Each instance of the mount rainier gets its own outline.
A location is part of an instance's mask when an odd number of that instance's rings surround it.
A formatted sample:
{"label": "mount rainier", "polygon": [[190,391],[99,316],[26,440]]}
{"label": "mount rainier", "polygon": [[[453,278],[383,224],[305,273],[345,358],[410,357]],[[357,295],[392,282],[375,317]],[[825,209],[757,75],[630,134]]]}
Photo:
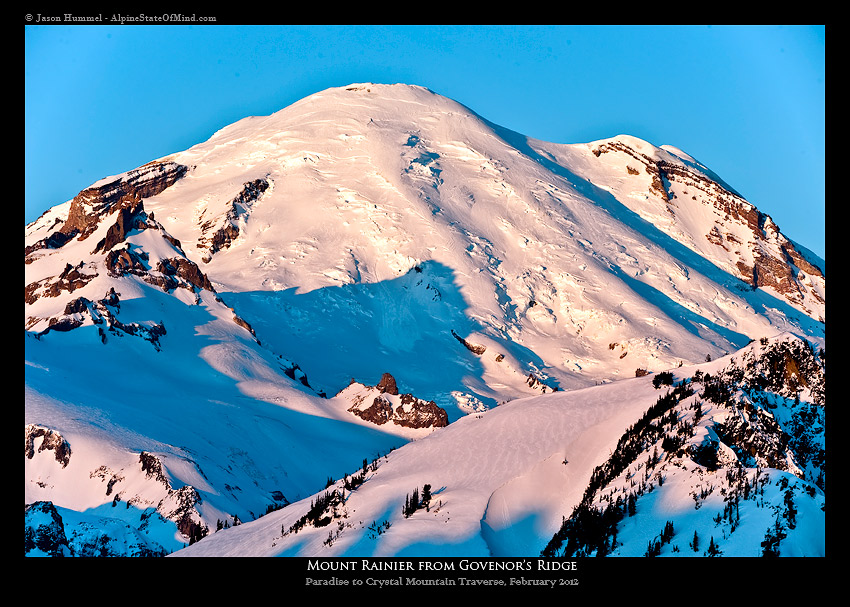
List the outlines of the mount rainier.
{"label": "mount rainier", "polygon": [[248,117],[218,131],[205,142],[93,184],[25,228],[25,550],[28,555],[105,556],[705,556],[822,556],[825,551],[825,262],[784,236],[774,221],[686,152],[623,135],[579,145],[537,141],[489,122],[462,105],[419,86],[363,83],[321,91],[267,117]]}

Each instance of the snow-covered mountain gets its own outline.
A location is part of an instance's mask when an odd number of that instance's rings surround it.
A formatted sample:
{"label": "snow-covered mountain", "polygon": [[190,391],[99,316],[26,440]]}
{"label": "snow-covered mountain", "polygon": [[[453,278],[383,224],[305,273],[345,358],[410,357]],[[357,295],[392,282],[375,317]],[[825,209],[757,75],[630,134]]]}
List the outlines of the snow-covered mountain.
{"label": "snow-covered mountain", "polygon": [[[317,93],[270,116],[247,118],[222,129],[205,142],[92,185],[25,227],[25,491],[28,553],[99,554],[464,554],[487,555],[585,553],[644,554],[667,523],[707,551],[709,535],[724,554],[760,554],[768,523],[775,526],[779,554],[823,553],[825,263],[783,236],[773,221],[685,152],[624,136],[569,146],[533,140],[488,122],[469,109],[419,86],[358,84]],[[589,539],[575,529],[617,501],[625,514]],[[645,430],[620,461],[606,460],[636,423]],[[733,513],[712,516],[726,497],[747,491]],[[425,492],[431,497],[402,512],[407,491]],[[667,532],[660,552],[685,553]],[[790,509],[807,512],[805,525],[788,519]]]}

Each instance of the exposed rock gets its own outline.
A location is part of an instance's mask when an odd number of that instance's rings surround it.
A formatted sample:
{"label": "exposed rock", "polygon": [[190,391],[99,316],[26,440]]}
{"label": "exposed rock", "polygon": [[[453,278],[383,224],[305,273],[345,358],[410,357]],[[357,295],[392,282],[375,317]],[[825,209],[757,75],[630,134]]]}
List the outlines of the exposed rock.
{"label": "exposed rock", "polygon": [[[379,384],[373,387],[360,385],[353,381],[346,390],[355,390],[359,387],[362,391],[353,395],[354,404],[347,410],[364,420],[377,425],[383,425],[390,422],[398,426],[417,429],[445,427],[448,423],[448,416],[445,410],[432,401],[421,400],[408,393],[400,394],[394,377],[388,373],[384,373]],[[373,398],[368,407],[362,407],[368,398]]]}
{"label": "exposed rock", "polygon": [[130,206],[121,207],[118,212],[115,223],[107,230],[107,233],[103,239],[97,243],[92,253],[96,253],[100,251],[109,251],[117,244],[124,241],[128,233],[134,229],[146,229],[146,218],[142,201],[134,201]]}
{"label": "exposed rock", "polygon": [[[604,143],[592,151],[597,156],[610,152],[619,152],[642,164],[645,170],[651,177],[650,192],[660,197],[667,205],[669,211],[675,215],[674,209],[676,196],[670,184],[675,182],[701,194],[702,204],[710,204],[724,221],[743,226],[753,234],[748,245],[755,263],[751,265],[739,258],[729,270],[737,272],[738,277],[754,288],[770,287],[808,314],[812,314],[806,307],[806,300],[821,304],[824,300],[814,289],[810,289],[799,281],[800,272],[815,278],[824,278],[822,271],[802,255],[791,242],[781,234],[778,227],[769,216],[761,212],[729,187],[686,166],[647,156],[618,141]],[[719,220],[705,236],[707,241],[731,253],[742,248],[743,243],[729,231],[721,233],[722,224]]]}
{"label": "exposed rock", "polygon": [[394,411],[391,403],[383,397],[379,396],[373,400],[371,405],[365,409],[361,409],[355,406],[348,410],[361,418],[377,425],[382,425],[388,422],[392,418]]}
{"label": "exposed rock", "polygon": [[111,470],[106,465],[102,465],[98,468],[89,474],[89,478],[99,478],[107,484],[105,495],[107,496],[111,495],[115,485],[125,479],[125,477]]}
{"label": "exposed rock", "polygon": [[194,487],[187,485],[173,492],[172,496],[176,502],[176,507],[171,511],[165,514],[166,517],[176,522],[178,530],[187,537],[199,539],[198,536],[206,535],[205,532],[199,533],[203,526],[195,507],[201,500],[200,495]]}
{"label": "exposed rock", "polygon": [[471,343],[459,335],[453,330],[451,330],[451,334],[465,347],[472,352],[477,355],[482,355],[486,350],[486,346]]}
{"label": "exposed rock", "polygon": [[75,267],[67,263],[62,273],[57,277],[49,277],[26,285],[25,290],[25,303],[32,304],[41,297],[56,297],[65,292],[72,292],[84,286],[90,281],[98,275],[80,272],[86,264],[82,262]]}
{"label": "exposed rock", "polygon": [[30,256],[33,252],[43,249],[58,249],[68,242],[73,236],[57,231],[31,245],[25,247],[25,263],[31,263],[32,259]]}
{"label": "exposed rock", "polygon": [[[154,323],[150,325],[142,325],[139,323],[122,323],[115,316],[111,315],[107,317],[108,325],[108,330],[115,334],[119,332],[129,335],[137,336],[141,337],[152,344],[158,352],[161,349],[160,338],[167,334],[164,323]],[[103,338],[105,344],[105,334],[101,333]]]}
{"label": "exposed rock", "polygon": [[[547,390],[555,392],[558,388],[547,385],[541,379],[534,375],[534,373],[529,373],[526,379],[526,383],[530,388],[534,389],[538,389],[545,394]],[[623,354],[620,358],[623,358]]]}
{"label": "exposed rock", "polygon": [[376,386],[381,392],[385,392],[393,395],[397,395],[399,394],[395,379],[390,373],[384,373],[380,381]]}
{"label": "exposed rock", "polygon": [[310,387],[306,374],[303,371],[297,364],[290,361],[286,361],[286,364],[281,366],[281,368],[286,376],[299,382],[306,387]]}
{"label": "exposed rock", "polygon": [[171,491],[171,485],[164,473],[162,464],[158,457],[148,452],[142,451],[139,456],[139,461],[143,472],[145,472],[147,478],[152,478],[164,485],[167,490]]}
{"label": "exposed rock", "polygon": [[174,490],[165,474],[161,460],[156,456],[148,452],[142,451],[139,456],[140,465],[147,478],[152,479],[163,485],[168,495],[156,505],[156,510],[166,518],[175,522],[179,531],[189,539],[189,543],[196,541],[207,534],[208,528],[203,524],[202,519],[196,508],[197,504],[201,502],[201,496],[195,488],[189,485]]}
{"label": "exposed rock", "polygon": [[157,195],[181,178],[188,171],[188,167],[171,162],[153,162],[104,182],[100,182],[82,191],[72,200],[67,219],[59,232],[69,236],[77,235],[80,240],[84,239],[96,229],[101,217],[124,207],[136,208],[142,199]]}
{"label": "exposed rock", "polygon": [[440,407],[433,401],[426,401],[418,399],[409,394],[405,394],[401,396],[403,406],[395,409],[392,421],[398,425],[411,428],[436,428],[448,426],[448,416],[445,410]]}
{"label": "exposed rock", "polygon": [[167,333],[163,323],[153,323],[146,325],[138,323],[123,323],[117,316],[117,311],[119,307],[119,298],[113,287],[104,298],[95,302],[82,297],[74,299],[67,303],[62,316],[49,319],[47,328],[40,332],[37,336],[42,337],[52,331],[69,331],[84,325],[87,318],[92,324],[97,325],[102,342],[106,343],[107,332],[114,335],[123,334],[139,336],[148,341],[158,350],[160,349],[159,339]]}
{"label": "exposed rock", "polygon": [[[224,218],[224,223],[213,232],[211,236],[205,236],[198,241],[197,248],[207,250],[203,259],[204,263],[209,263],[216,252],[228,248],[239,235],[238,221],[240,216],[271,186],[266,179],[259,178],[252,181],[244,183],[241,191],[230,201],[228,210]],[[203,223],[200,228],[204,234],[209,231],[214,229],[215,225],[214,219]]]}
{"label": "exposed rock", "polygon": [[148,269],[144,263],[147,257],[145,254],[137,252],[128,245],[124,248],[110,250],[106,257],[105,263],[110,276],[117,277],[128,274],[143,275],[147,273]]}
{"label": "exposed rock", "polygon": [[238,325],[244,328],[250,332],[252,336],[256,337],[256,334],[252,326],[246,321],[234,313],[233,321]]}
{"label": "exposed rock", "polygon": [[215,292],[214,287],[207,277],[193,261],[183,257],[175,257],[162,260],[157,264],[157,271],[167,277],[174,277],[182,279],[182,283],[175,283],[167,282],[176,286],[185,286],[184,283],[197,288]]}
{"label": "exposed rock", "polygon": [[25,426],[25,458],[32,459],[35,454],[35,439],[42,438],[42,442],[38,449],[39,453],[45,450],[50,450],[54,452],[54,457],[64,468],[68,465],[71,455],[71,449],[70,445],[59,432],[36,424],[29,424]]}

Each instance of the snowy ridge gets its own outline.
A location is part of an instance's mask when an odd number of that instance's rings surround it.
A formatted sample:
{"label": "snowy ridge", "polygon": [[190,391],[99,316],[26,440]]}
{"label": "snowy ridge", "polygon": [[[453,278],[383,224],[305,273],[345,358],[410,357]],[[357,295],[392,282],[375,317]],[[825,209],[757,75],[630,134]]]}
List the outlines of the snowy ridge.
{"label": "snowy ridge", "polygon": [[[33,519],[53,521],[27,545],[69,554],[246,554],[343,554],[540,554],[581,499],[595,469],[660,395],[652,379],[671,369],[697,392],[706,388],[682,370],[718,370],[742,350],[778,336],[824,348],[824,263],[784,237],[772,221],[686,153],[626,136],[568,146],[532,140],[486,121],[468,108],[421,87],[364,83],[322,91],[267,117],[248,117],[220,130],[205,142],[96,183],[25,227],[26,495]],[[793,419],[822,417],[823,400],[801,411],[809,384],[792,393],[744,401],[776,415],[764,402],[788,409],[780,424],[794,450],[756,460],[735,454],[746,469],[771,469],[758,510],[792,486],[796,507],[818,509],[823,497],[821,450]],[[784,517],[784,552],[816,554],[823,546],[817,530],[790,530]],[[606,549],[624,556],[646,551],[649,539],[629,534],[628,516],[615,541],[606,535]],[[695,425],[693,441],[710,436],[722,419],[748,407],[725,402]],[[733,445],[760,432],[766,449],[777,439],[747,416],[725,436]],[[664,463],[670,489],[692,487],[701,459],[692,467]],[[615,477],[586,500],[587,509],[626,493],[624,478]],[[714,537],[728,554],[757,553],[755,524],[748,541]],[[428,484],[430,500],[403,514],[404,496]],[[97,537],[88,516],[110,518],[116,531]],[[71,456],[63,467],[51,445],[61,435]],[[695,394],[676,402],[679,419],[688,417]],[[692,525],[703,536],[706,520]]]}

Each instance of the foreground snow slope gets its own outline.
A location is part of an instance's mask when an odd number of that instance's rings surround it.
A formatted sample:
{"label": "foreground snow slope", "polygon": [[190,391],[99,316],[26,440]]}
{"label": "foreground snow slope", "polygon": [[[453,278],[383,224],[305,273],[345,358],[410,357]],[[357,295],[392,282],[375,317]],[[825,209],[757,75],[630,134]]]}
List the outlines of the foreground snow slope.
{"label": "foreground snow slope", "polygon": [[[326,527],[281,534],[281,529],[288,530],[307,510],[312,497],[255,521],[211,536],[175,556],[234,555],[367,556],[508,555],[539,554],[542,538],[550,538],[560,517],[577,500],[594,467],[612,448],[620,432],[656,395],[648,378],[621,381],[602,390],[593,388],[516,400],[484,413],[469,415],[421,440],[410,443],[379,460],[377,470],[367,472],[364,484],[346,494],[343,517]],[[406,496],[430,483],[432,495],[430,511],[420,510],[407,519],[401,514]],[[337,534],[339,521],[343,526],[338,538],[328,545],[328,533]],[[369,528],[379,529],[387,520],[391,527],[381,534]],[[524,482],[530,483],[531,492],[522,491]]]}
{"label": "foreground snow slope", "polygon": [[[359,485],[342,479],[318,494],[251,523],[210,536],[174,556],[531,556],[560,554],[559,526],[591,503],[601,511],[616,503],[622,510],[611,538],[604,538],[605,555],[644,556],[653,550],[669,555],[761,556],[770,537],[777,555],[824,556],[825,548],[823,474],[819,462],[806,471],[806,459],[817,461],[823,453],[822,382],[800,389],[802,379],[764,370],[765,360],[789,370],[816,361],[813,350],[788,335],[772,343],[766,340],[725,359],[675,371],[666,389],[651,375],[571,392],[520,399],[482,414],[471,415],[387,455],[361,471]],[[648,427],[663,429],[672,411],[675,421],[670,431],[642,444],[619,469],[611,464],[635,429],[642,428],[639,418],[664,403]],[[773,420],[786,430],[803,409],[811,415],[805,447],[786,445]],[[572,534],[566,556],[603,554],[597,543],[581,544],[594,531],[587,525]],[[422,497],[427,488],[431,498],[412,513],[404,511],[415,490]],[[787,397],[782,382],[797,389],[793,404]],[[731,391],[721,398],[714,395],[719,385]],[[753,388],[774,381],[766,391]],[[749,424],[735,425],[743,414]]]}

